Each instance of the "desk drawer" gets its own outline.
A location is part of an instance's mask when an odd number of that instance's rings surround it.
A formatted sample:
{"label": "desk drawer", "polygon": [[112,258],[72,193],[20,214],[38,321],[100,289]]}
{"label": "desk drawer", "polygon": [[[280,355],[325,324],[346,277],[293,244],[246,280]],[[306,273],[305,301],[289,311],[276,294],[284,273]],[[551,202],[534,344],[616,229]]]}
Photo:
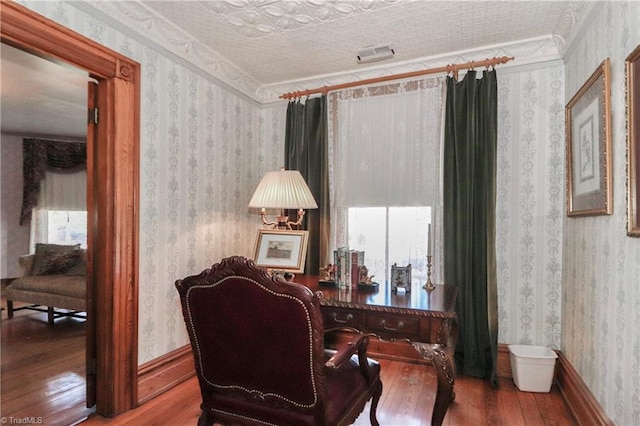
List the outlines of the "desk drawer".
{"label": "desk drawer", "polygon": [[323,317],[325,330],[336,327],[352,327],[362,331],[364,328],[364,313],[353,310],[349,310],[333,308],[322,308]]}
{"label": "desk drawer", "polygon": [[370,313],[367,317],[367,330],[371,332],[378,333],[396,338],[401,338],[414,339],[420,336],[420,319],[407,316],[380,314],[374,314]]}

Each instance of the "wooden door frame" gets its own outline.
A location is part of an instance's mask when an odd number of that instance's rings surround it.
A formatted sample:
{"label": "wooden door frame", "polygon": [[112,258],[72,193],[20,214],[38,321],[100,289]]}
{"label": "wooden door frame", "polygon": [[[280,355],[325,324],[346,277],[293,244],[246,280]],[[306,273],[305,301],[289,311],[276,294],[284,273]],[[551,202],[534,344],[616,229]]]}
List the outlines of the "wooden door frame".
{"label": "wooden door frame", "polygon": [[0,36],[2,42],[42,57],[60,61],[87,71],[98,83],[99,120],[96,141],[88,141],[88,225],[88,293],[89,312],[93,309],[96,334],[87,333],[87,339],[94,339],[96,351],[96,412],[102,416],[112,417],[135,407],[137,403],[138,278],[140,87],[140,64],[40,15],[16,3],[2,0],[0,7]]}

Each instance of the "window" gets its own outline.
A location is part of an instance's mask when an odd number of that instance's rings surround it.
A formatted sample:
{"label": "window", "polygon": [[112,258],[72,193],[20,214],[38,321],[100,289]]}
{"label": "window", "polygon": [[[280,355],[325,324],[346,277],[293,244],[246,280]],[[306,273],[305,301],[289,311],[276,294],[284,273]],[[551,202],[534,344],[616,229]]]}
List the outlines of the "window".
{"label": "window", "polygon": [[432,222],[431,207],[421,206],[417,207],[353,207],[348,209],[348,248],[365,251],[365,264],[369,270],[369,274],[375,276],[379,282],[388,280],[391,266],[394,262],[401,266],[412,265],[412,281],[426,282],[427,276],[426,256],[427,252],[429,224]]}
{"label": "window", "polygon": [[47,242],[54,244],[81,244],[81,247],[86,248],[87,244],[87,211],[67,211],[55,210],[47,212]]}
{"label": "window", "polygon": [[86,169],[73,173],[56,173],[47,171],[44,178],[41,182],[37,206],[32,211],[30,238],[30,246],[33,253],[36,243],[67,244],[80,244],[85,249],[87,245],[86,176]]}
{"label": "window", "polygon": [[445,78],[427,78],[419,80],[347,89],[330,93],[328,98],[329,134],[329,172],[331,203],[331,244],[333,248],[345,246],[365,252],[365,264],[378,283],[388,280],[391,264],[405,265],[411,263],[413,280],[426,282],[427,233],[430,224],[433,232],[431,244],[434,249],[432,263],[432,281],[437,282],[440,278],[437,233],[441,226],[441,140]]}

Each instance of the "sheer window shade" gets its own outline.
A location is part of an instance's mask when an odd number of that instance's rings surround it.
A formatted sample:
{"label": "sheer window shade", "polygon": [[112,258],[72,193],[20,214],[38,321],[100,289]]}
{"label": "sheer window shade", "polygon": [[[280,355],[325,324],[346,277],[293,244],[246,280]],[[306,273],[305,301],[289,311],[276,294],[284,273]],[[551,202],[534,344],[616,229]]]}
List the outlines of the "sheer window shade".
{"label": "sheer window shade", "polygon": [[45,177],[41,182],[41,188],[38,200],[38,208],[46,210],[81,211],[86,211],[87,174],[86,169],[70,173],[61,173],[46,171]]}
{"label": "sheer window shade", "polygon": [[440,189],[440,159],[443,88],[443,78],[431,78],[417,81],[399,83],[371,88],[357,88],[331,94],[331,110],[334,171],[333,180],[336,191],[336,207],[411,206],[438,205]]}
{"label": "sheer window shade", "polygon": [[332,223],[330,247],[348,246],[349,223],[348,216],[350,207],[385,207],[430,206],[434,246],[432,277],[436,282],[442,282],[441,260],[442,191],[441,176],[442,140],[444,111],[443,106],[446,88],[444,76],[397,83],[373,87],[356,88],[330,93],[329,98],[329,155],[330,199]]}
{"label": "sheer window shade", "polygon": [[86,211],[87,174],[86,169],[70,173],[61,173],[46,171],[45,178],[40,181],[40,191],[38,195],[38,205],[31,210],[30,233],[30,241],[31,253],[35,252],[35,244],[41,242],[49,242],[48,237],[49,231],[48,212],[57,210],[64,211]]}

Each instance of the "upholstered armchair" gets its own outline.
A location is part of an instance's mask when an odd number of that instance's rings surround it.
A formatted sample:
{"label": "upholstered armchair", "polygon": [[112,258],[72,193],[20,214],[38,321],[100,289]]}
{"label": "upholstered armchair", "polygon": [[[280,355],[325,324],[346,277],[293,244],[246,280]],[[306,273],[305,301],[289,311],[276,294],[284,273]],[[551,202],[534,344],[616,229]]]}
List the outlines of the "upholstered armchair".
{"label": "upholstered armchair", "polygon": [[346,425],[354,422],[370,399],[370,423],[377,426],[376,409],[382,390],[379,363],[366,357],[368,337],[354,334],[354,340],[335,351],[325,349],[322,316],[320,310],[320,293],[312,293],[307,287],[273,276],[250,260],[237,256],[226,259],[197,275],[178,280],[175,284],[180,296],[184,318],[191,342],[202,397],[200,425],[222,424],[281,425]]}

